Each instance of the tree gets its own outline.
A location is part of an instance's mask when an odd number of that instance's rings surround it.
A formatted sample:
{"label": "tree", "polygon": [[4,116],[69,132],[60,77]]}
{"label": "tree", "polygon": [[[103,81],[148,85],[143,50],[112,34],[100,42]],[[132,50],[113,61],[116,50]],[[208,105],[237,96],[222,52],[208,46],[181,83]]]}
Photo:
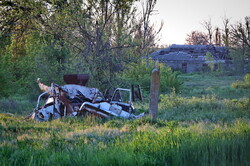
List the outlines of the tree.
{"label": "tree", "polygon": [[216,46],[221,46],[222,43],[221,38],[221,33],[219,27],[216,27],[215,30],[215,35],[214,40],[215,38],[214,43]]}
{"label": "tree", "polygon": [[211,22],[211,18],[207,19],[209,20],[202,21],[204,22],[202,24],[207,31],[207,35],[209,40],[209,44],[212,44],[213,31],[213,27]]}
{"label": "tree", "polygon": [[157,37],[161,30],[163,26],[163,22],[161,22],[160,28],[156,30],[154,29],[154,25],[152,25],[150,21],[150,17],[153,13],[154,15],[154,10],[157,0],[146,0],[146,3],[144,0],[142,3],[142,13],[140,19],[139,17],[139,22],[138,29],[136,34],[136,38],[140,40],[141,38],[140,47],[139,51],[140,50],[139,54],[142,56],[147,55],[150,53],[150,49],[151,49],[156,46]]}
{"label": "tree", "polygon": [[207,45],[208,43],[208,37],[205,33],[197,31],[193,31],[189,34],[187,34],[186,41],[187,44],[192,45]]}
{"label": "tree", "polygon": [[250,48],[250,17],[245,17],[245,21],[244,23],[240,22],[237,23],[233,25],[231,25],[231,41],[234,46],[238,46],[244,48],[248,48],[246,47]]}
{"label": "tree", "polygon": [[232,58],[233,64],[233,68],[234,66],[233,70],[234,74],[238,74],[237,75],[245,73],[244,72],[245,65],[244,67],[245,61],[245,57],[242,49],[234,49],[230,51],[230,57]]}
{"label": "tree", "polygon": [[15,57],[21,57],[20,60],[31,53],[27,48],[31,46],[26,41],[35,34],[39,34],[36,41],[43,41],[41,45],[49,52],[39,50],[36,58],[44,62],[47,60],[49,65],[61,66],[61,70],[55,70],[59,76],[65,71],[89,73],[91,77],[90,82],[90,86],[95,86],[101,88],[111,85],[116,81],[116,77],[118,72],[123,69],[126,64],[138,60],[141,55],[147,55],[149,48],[155,45],[156,37],[159,31],[156,31],[150,21],[150,17],[156,4],[156,0],[146,0],[145,6],[143,6],[143,12],[138,11],[134,5],[137,0],[88,0],[84,1],[80,0],[33,0],[29,1],[23,0],[4,0],[0,2],[0,18],[1,20],[0,27],[3,33],[10,36],[11,42],[9,47]]}
{"label": "tree", "polygon": [[223,44],[227,47],[229,47],[229,41],[230,35],[229,24],[230,20],[229,19],[225,17],[224,19],[223,17],[223,31],[222,38]]}
{"label": "tree", "polygon": [[[248,61],[248,65],[250,61],[250,17],[245,17],[245,19],[243,23],[241,22],[239,22],[233,25],[231,25],[230,34],[230,43],[233,49],[232,57],[236,65],[241,66],[235,68],[241,68],[241,72],[245,71],[244,70],[244,62],[247,61]],[[238,57],[239,56],[241,57]]]}

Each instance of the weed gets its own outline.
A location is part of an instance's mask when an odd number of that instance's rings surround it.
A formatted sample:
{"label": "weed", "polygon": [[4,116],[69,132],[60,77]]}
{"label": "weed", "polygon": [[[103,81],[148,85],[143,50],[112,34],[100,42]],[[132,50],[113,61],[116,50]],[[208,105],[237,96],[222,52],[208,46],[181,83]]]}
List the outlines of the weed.
{"label": "weed", "polygon": [[246,74],[244,77],[244,81],[240,81],[236,80],[238,81],[232,83],[231,86],[234,88],[239,89],[237,88],[244,89],[249,89],[250,87],[250,74]]}

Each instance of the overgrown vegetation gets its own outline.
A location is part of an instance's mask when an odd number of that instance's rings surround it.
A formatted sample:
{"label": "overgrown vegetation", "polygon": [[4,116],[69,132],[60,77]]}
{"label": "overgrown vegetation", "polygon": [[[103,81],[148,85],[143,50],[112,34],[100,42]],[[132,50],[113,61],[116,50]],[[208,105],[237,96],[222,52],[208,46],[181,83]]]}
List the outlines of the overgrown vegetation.
{"label": "overgrown vegetation", "polygon": [[150,60],[143,59],[143,60],[137,63],[134,63],[128,64],[127,69],[122,72],[121,80],[123,80],[123,83],[127,84],[127,86],[131,84],[140,84],[144,91],[148,92],[149,94],[150,86],[151,74],[153,69],[156,68],[160,68],[160,82],[161,92],[165,93],[170,92],[174,88],[177,93],[181,91],[182,80],[178,77],[181,73],[172,71],[172,69],[167,66],[166,65],[157,63],[150,59]]}
{"label": "overgrown vegetation", "polygon": [[38,1],[12,0],[14,1],[4,0],[0,2],[0,59],[1,63],[0,68],[0,81],[1,85],[0,92],[0,97],[6,97],[18,94],[28,94],[29,98],[33,97],[35,86],[35,80],[39,77],[47,84],[54,82],[59,84],[63,83],[62,76],[67,73],[82,73],[90,75],[89,86],[98,88],[103,91],[108,87],[122,83],[118,78],[119,72],[125,69],[127,64],[140,61],[143,56],[147,55],[156,48],[156,43],[160,29],[155,29],[150,21],[150,17],[153,13],[156,2],[156,0],[151,0],[141,3],[142,12],[136,7],[137,0],[124,0],[120,1],[108,0],[87,1],[75,0],[71,1],[57,0],[48,1],[44,0]]}
{"label": "overgrown vegetation", "polygon": [[237,81],[231,84],[231,85],[233,88],[237,88],[238,90],[238,88],[245,89],[250,89],[250,74],[246,74],[244,77],[244,81]]}
{"label": "overgrown vegetation", "polygon": [[[105,120],[94,117],[76,118],[67,118],[44,123],[23,120],[24,116],[31,112],[32,104],[27,101],[22,101],[18,99],[12,101],[0,99],[1,108],[1,112],[6,112],[0,114],[0,153],[2,165],[95,165],[170,165],[174,166],[183,165],[206,165],[210,166],[219,164],[222,165],[248,165],[250,156],[248,151],[250,147],[250,102],[247,89],[244,91],[230,87],[231,83],[240,78],[240,77],[227,76],[221,77],[209,75],[206,76],[198,74],[186,74],[179,76],[184,80],[183,89],[187,89],[191,85],[195,92],[189,90],[185,91],[186,95],[173,92],[169,94],[162,94],[160,100],[158,120],[154,121],[147,117],[135,120],[111,119]],[[203,87],[208,85],[217,86],[213,93],[201,94]],[[230,88],[234,89],[228,98],[223,97],[225,92],[224,88]],[[147,103],[135,105],[144,111],[148,109]],[[201,81],[201,78],[205,79],[197,85],[197,79]],[[7,112],[14,113],[15,115],[7,114]],[[242,92],[239,97],[237,91]],[[24,111],[24,109],[30,109],[30,111]]]}
{"label": "overgrown vegetation", "polygon": [[162,111],[161,110],[159,118],[170,120],[179,120],[183,121],[188,120],[192,120],[197,122],[201,120],[202,121],[206,121],[210,123],[213,122],[217,123],[218,122],[230,122],[236,118],[249,118],[250,102],[249,98],[231,99],[221,99],[214,95],[210,95],[199,97],[193,97],[189,98],[185,97],[181,97],[173,93],[169,95],[161,95],[161,102],[160,106]]}
{"label": "overgrown vegetation", "polygon": [[7,115],[1,114],[1,140],[0,153],[2,165],[83,165],[146,165],[217,165],[218,161],[223,165],[247,165],[250,157],[248,151],[250,147],[249,141],[250,137],[250,131],[249,124],[245,119],[238,120],[229,125],[218,123],[217,124],[200,122],[196,123],[180,122],[175,121],[151,123],[142,119],[133,121],[112,120],[105,122],[89,118],[81,119],[65,119],[49,122],[51,123],[39,123],[28,121],[24,121],[20,118]]}
{"label": "overgrown vegetation", "polygon": [[[235,65],[231,72],[221,69],[213,71],[214,63],[210,65],[211,72],[183,74],[172,70],[168,67],[145,58],[157,47],[157,41],[159,30],[155,29],[149,18],[153,13],[156,0],[148,0],[143,3],[141,11],[137,10],[136,4],[138,0],[82,0],[51,0],[28,1],[22,0],[1,0],[0,6],[0,151],[0,165],[12,166],[19,165],[169,165],[173,166],[186,165],[238,165],[247,166],[250,162],[250,88],[250,75],[246,74],[243,79],[242,73],[249,70],[246,66],[249,64],[249,42],[250,36],[249,17],[245,17],[245,22],[229,25],[229,20],[225,18],[223,34],[218,27],[215,32],[215,44],[233,48],[230,57]],[[105,120],[94,117],[76,118],[65,118],[44,123],[40,123],[23,118],[33,111],[39,91],[35,81],[39,76],[46,85],[52,82],[63,84],[62,75],[72,73],[85,73],[90,75],[89,86],[98,88],[102,91],[111,86],[130,87],[131,84],[140,84],[144,94],[144,103],[135,103],[138,112],[148,112],[150,74],[154,67],[160,68],[161,76],[161,91],[158,120],[153,122],[148,116],[135,120],[112,119]],[[204,37],[205,33],[191,33],[189,42],[199,44],[211,44],[213,40],[211,21],[205,22],[209,35]],[[214,58],[207,54],[207,59],[213,62]]]}
{"label": "overgrown vegetation", "polygon": [[181,91],[181,96],[186,97],[193,97],[191,96],[200,97],[210,95],[215,95],[220,98],[233,99],[235,99],[243,97],[250,98],[250,90],[248,89],[237,89],[232,87],[231,85],[238,80],[243,80],[242,76],[232,75],[229,76],[224,74],[224,75],[220,73],[218,74],[216,70],[215,72],[209,73],[203,73],[199,74],[195,73],[185,74],[179,76],[183,81],[184,82],[183,87]]}
{"label": "overgrown vegetation", "polygon": [[208,61],[208,66],[210,70],[210,71],[214,71],[214,58],[211,54],[210,52],[207,52],[205,56],[206,61]]}

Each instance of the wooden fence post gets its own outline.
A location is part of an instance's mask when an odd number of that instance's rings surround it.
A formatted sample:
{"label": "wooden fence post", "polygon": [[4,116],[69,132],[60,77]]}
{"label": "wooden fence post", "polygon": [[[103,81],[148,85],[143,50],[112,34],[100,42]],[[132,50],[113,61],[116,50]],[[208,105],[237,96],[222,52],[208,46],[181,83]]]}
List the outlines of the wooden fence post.
{"label": "wooden fence post", "polygon": [[153,120],[156,120],[158,111],[159,92],[160,84],[160,73],[159,69],[153,69],[151,77],[150,94],[150,115]]}

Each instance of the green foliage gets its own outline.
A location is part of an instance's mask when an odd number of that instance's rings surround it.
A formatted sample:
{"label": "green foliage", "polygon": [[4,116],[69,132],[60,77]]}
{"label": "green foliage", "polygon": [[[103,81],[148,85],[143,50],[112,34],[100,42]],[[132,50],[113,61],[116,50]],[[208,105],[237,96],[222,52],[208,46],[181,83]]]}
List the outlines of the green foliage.
{"label": "green foliage", "polygon": [[[1,58],[8,59],[0,68],[6,70],[0,73],[1,83],[4,87],[0,90],[1,96],[13,95],[13,93],[24,94],[28,93],[32,97],[37,90],[34,82],[37,77],[41,77],[42,81],[48,84],[55,82],[59,84],[63,83],[62,78],[63,74],[68,73],[85,73],[90,75],[89,86],[96,87],[102,90],[121,82],[117,78],[118,72],[125,68],[127,63],[135,62],[140,56],[145,55],[155,46],[156,34],[148,19],[152,12],[155,5],[156,1],[146,2],[147,10],[143,15],[139,14],[135,6],[136,0],[114,1],[90,1],[84,2],[79,0],[71,1],[36,1],[28,2],[24,0],[16,0],[10,1],[4,0],[0,5],[0,15],[2,22],[0,26],[1,34],[0,48],[8,48],[1,50]],[[144,18],[148,18],[146,23]],[[15,90],[10,87],[16,87]],[[7,78],[11,75],[11,79]]]}
{"label": "green foliage", "polygon": [[205,56],[205,58],[211,71],[214,71],[214,67],[215,61],[214,63],[214,58],[210,52],[207,52]]}
{"label": "green foliage", "polygon": [[246,74],[244,77],[244,80],[246,84],[250,84],[250,74]]}
{"label": "green foliage", "polygon": [[[7,82],[8,78],[7,80],[8,73],[7,75],[8,71],[6,69],[4,70],[1,62],[0,64],[0,98],[6,96],[8,96],[8,87],[9,89]],[[2,59],[0,56],[0,61],[2,61]]]}
{"label": "green foliage", "polygon": [[159,67],[160,69],[160,88],[161,92],[165,93],[170,91],[174,88],[176,92],[179,92],[181,88],[182,83],[180,79],[178,78],[179,72],[173,72],[172,69],[163,64],[156,64],[151,60],[148,61],[144,59],[139,62],[135,63],[132,63],[127,66],[127,69],[122,72],[122,81],[128,85],[135,84],[140,84],[144,91],[149,91],[150,89],[151,72],[155,67]]}
{"label": "green foliage", "polygon": [[[13,37],[12,41],[12,45],[6,46],[6,50],[0,58],[1,60],[0,70],[1,83],[0,96],[6,97],[16,95],[23,95],[32,98],[36,97],[39,91],[38,90],[37,84],[35,81],[38,77],[42,79],[42,81],[48,84],[55,82],[59,84],[63,84],[63,74],[67,73],[70,71],[67,63],[70,56],[70,54],[66,46],[63,47],[55,43],[51,43],[51,38],[42,36],[38,33],[33,33],[25,36],[22,40],[25,41],[21,46],[13,47],[13,43],[17,42]],[[22,46],[22,52],[15,50]]]}
{"label": "green foliage", "polygon": [[250,89],[250,74],[246,74],[244,77],[244,81],[237,81],[231,84],[232,87],[238,89]]}
{"label": "green foliage", "polygon": [[8,96],[9,90],[9,84],[8,80],[10,80],[12,76],[12,73],[10,71],[10,67],[9,69],[10,62],[8,58],[3,55],[6,53],[6,47],[9,43],[10,41],[9,37],[4,36],[0,31],[0,98]]}
{"label": "green foliage", "polygon": [[232,58],[233,66],[233,70],[232,70],[234,74],[238,74],[236,75],[242,74],[244,73],[245,61],[244,63],[245,59],[244,50],[240,49],[236,49],[238,50],[232,50],[230,51],[230,55],[228,55]]}

